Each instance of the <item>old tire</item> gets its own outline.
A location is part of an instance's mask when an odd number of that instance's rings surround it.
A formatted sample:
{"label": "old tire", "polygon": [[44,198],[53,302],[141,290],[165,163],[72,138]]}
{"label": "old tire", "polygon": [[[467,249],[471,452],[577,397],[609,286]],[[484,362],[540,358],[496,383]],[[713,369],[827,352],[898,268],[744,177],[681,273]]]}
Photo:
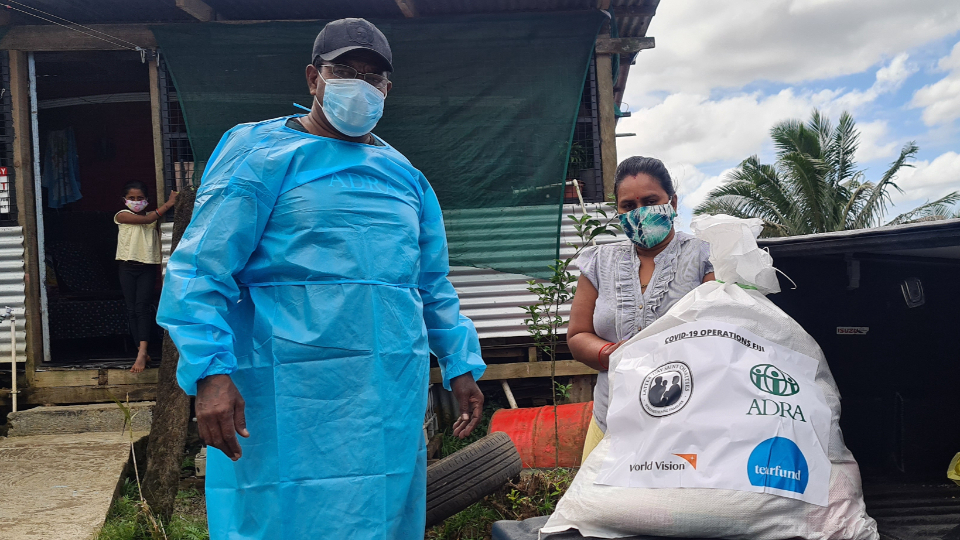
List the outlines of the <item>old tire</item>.
{"label": "old tire", "polygon": [[427,487],[426,526],[430,527],[461,511],[495,491],[521,472],[522,468],[521,458],[510,438],[504,432],[495,432],[427,468]]}

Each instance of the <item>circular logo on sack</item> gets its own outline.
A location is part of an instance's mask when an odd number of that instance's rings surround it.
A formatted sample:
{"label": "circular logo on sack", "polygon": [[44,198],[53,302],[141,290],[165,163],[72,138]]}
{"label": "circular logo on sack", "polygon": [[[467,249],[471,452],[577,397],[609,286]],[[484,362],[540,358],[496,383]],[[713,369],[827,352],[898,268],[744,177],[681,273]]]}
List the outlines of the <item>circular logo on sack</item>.
{"label": "circular logo on sack", "polygon": [[672,362],[663,365],[653,370],[644,378],[640,392],[640,403],[646,413],[654,417],[660,417],[672,414],[682,409],[690,399],[693,389],[693,378],[689,368],[684,362]]}
{"label": "circular logo on sack", "polygon": [[752,486],[768,487],[804,494],[809,480],[809,468],[805,457],[800,449],[794,441],[781,437],[773,437],[762,442],[752,451],[748,459],[747,468],[748,477]]}
{"label": "circular logo on sack", "polygon": [[800,387],[796,380],[772,364],[763,364],[752,367],[750,373],[750,377],[753,384],[760,390],[773,395],[780,396],[791,396],[800,392]]}

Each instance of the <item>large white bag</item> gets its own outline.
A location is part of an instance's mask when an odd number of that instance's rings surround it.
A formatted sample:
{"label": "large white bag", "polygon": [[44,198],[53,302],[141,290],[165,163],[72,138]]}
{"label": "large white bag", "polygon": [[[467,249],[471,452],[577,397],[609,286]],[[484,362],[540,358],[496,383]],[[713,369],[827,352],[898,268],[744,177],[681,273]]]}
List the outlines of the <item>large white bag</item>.
{"label": "large white bag", "polygon": [[839,427],[840,397],[825,358],[814,339],[763,295],[779,290],[769,255],[757,249],[754,235],[759,232],[759,221],[718,216],[695,219],[694,232],[709,242],[718,280],[697,287],[656,322],[621,347],[611,358],[611,389],[606,436],[585,462],[541,532],[550,533],[576,528],[585,536],[616,538],[635,535],[756,540],[808,539],[813,540],[877,540],[876,522],[865,513],[858,466],[843,441]]}

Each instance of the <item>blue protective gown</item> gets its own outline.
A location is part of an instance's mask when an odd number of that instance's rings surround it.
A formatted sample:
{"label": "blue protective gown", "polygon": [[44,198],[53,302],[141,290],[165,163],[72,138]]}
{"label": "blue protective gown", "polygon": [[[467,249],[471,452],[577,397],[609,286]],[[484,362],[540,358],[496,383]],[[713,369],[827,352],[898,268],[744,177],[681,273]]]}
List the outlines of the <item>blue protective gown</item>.
{"label": "blue protective gown", "polygon": [[457,294],[448,280],[447,246],[439,203],[426,178],[396,150],[314,136],[288,128],[283,118],[238,126],[225,135],[211,157],[198,194],[192,220],[168,265],[158,318],[180,350],[178,381],[188,394],[195,395],[197,380],[212,374],[230,374],[245,401],[249,439],[241,439],[243,457],[235,464],[217,449],[209,448],[206,490],[211,539],[412,539],[424,537],[426,469],[423,423],[427,400],[429,351],[438,356],[447,389],[452,378],[469,372],[477,379],[485,370],[473,322],[460,314]]}

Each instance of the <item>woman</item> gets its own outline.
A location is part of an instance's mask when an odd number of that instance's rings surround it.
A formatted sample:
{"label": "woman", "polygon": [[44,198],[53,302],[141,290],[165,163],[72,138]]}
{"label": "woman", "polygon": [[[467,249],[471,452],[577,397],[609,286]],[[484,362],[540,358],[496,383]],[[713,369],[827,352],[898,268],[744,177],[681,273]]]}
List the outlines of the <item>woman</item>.
{"label": "woman", "polygon": [[138,355],[130,371],[134,373],[142,372],[150,360],[147,350],[155,319],[150,310],[158,268],[161,263],[161,247],[156,222],[175,205],[177,193],[173,192],[166,203],[155,210],[144,212],[149,203],[147,186],[134,180],[123,187],[123,197],[126,208],[116,213],[114,221],[119,227],[116,259],[119,263],[119,277],[127,308],[130,331],[138,348]]}
{"label": "woman", "polygon": [[581,272],[571,310],[567,339],[570,350],[578,361],[600,371],[594,393],[594,414],[586,438],[583,454],[584,461],[602,438],[605,430],[609,391],[607,373],[610,356],[622,343],[656,320],[685,295],[702,283],[714,279],[713,268],[709,261],[709,246],[704,242],[672,228],[677,206],[677,195],[668,171],[659,159],[645,157],[631,157],[622,162],[616,170],[615,193],[618,213],[628,241],[586,248],[577,261]]}

